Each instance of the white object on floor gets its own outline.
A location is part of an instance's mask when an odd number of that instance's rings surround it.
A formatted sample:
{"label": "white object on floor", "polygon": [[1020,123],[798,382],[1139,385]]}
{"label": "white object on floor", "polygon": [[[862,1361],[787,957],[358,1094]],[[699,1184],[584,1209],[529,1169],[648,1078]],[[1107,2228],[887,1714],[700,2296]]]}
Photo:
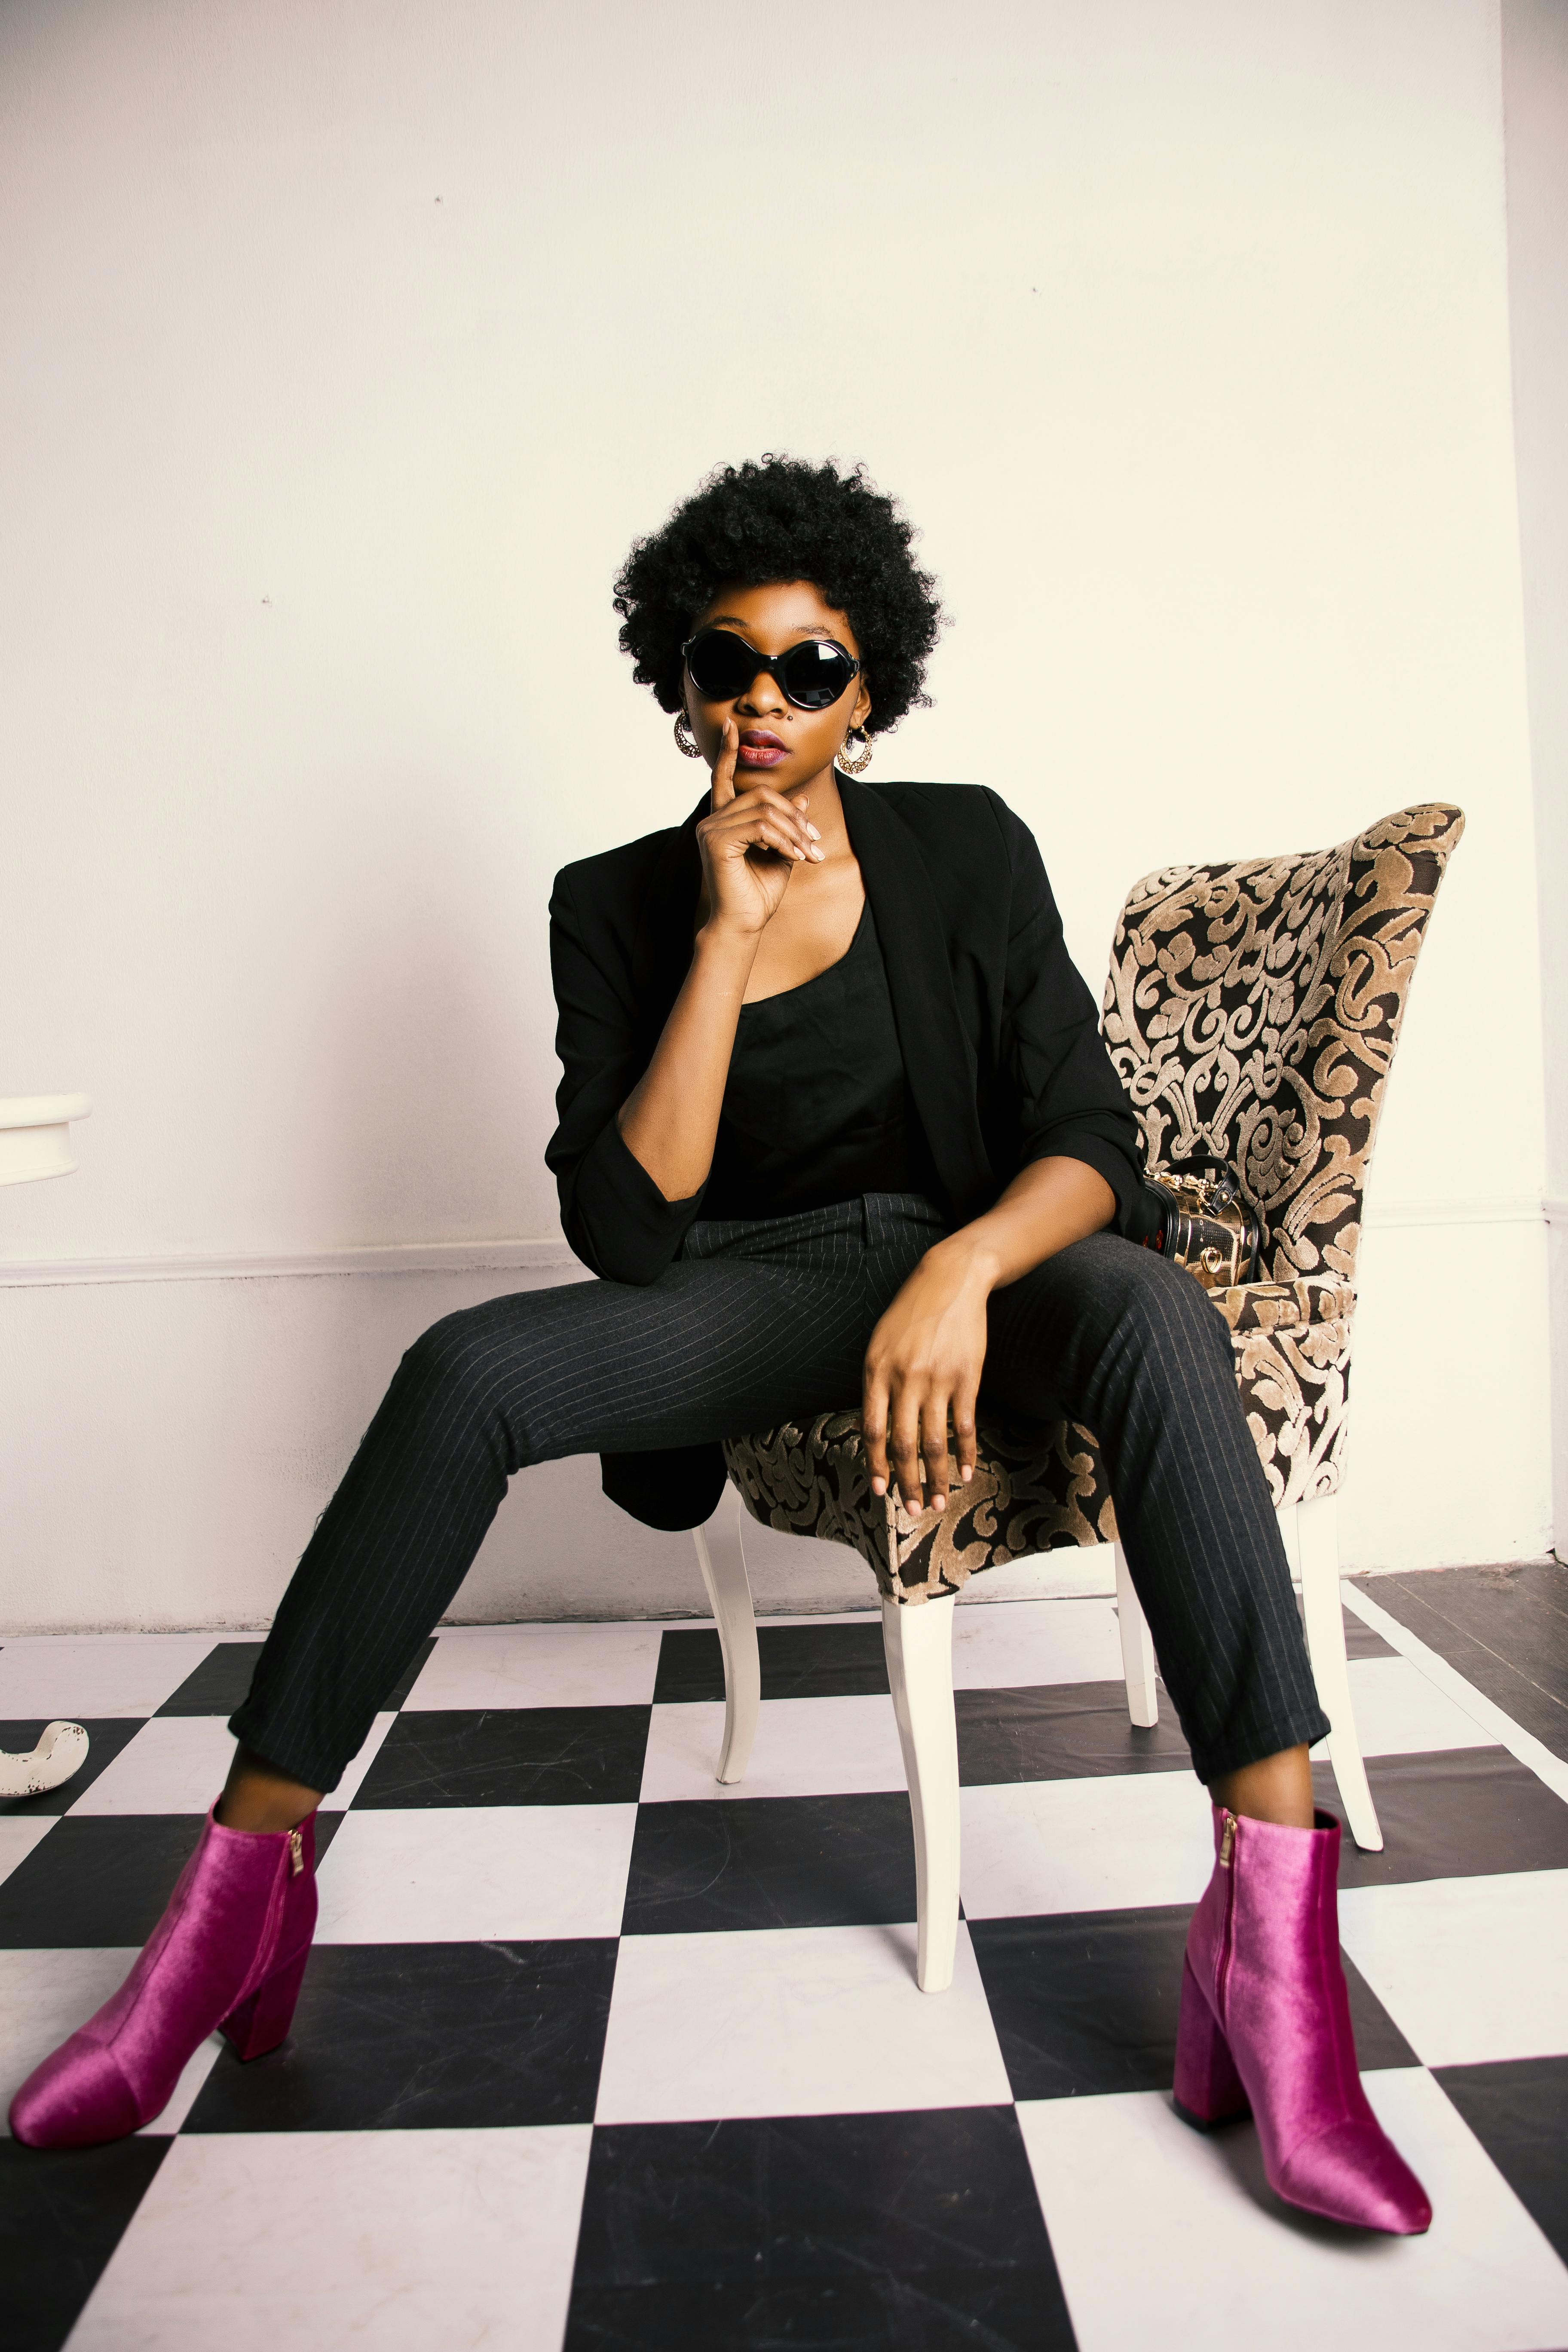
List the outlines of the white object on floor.
{"label": "white object on floor", "polygon": [[912,1979],[917,1931],[912,1924],[622,1936],[595,2119],[600,2125],[1005,2105],[1012,2093],[968,1931],[959,1927],[952,1991],[942,2002],[923,2000]]}
{"label": "white object on floor", "polygon": [[1344,2230],[1289,2212],[1267,2187],[1250,2123],[1206,2137],[1189,2129],[1160,2092],[1019,2102],[1018,2118],[1080,2352],[1125,2352],[1125,2347],[1159,2345],[1162,2352],[1213,2352],[1214,2346],[1251,2345],[1279,2352],[1531,2352],[1568,2342],[1568,2272],[1433,2078],[1418,2068],[1369,2073],[1362,2079],[1378,2118],[1427,2189],[1435,2212],[1429,2233],[1406,2239]]}
{"label": "white object on floor", "polygon": [[588,2126],[196,2134],[174,2140],[70,2336],[77,2352],[279,2352],[279,2347],[376,2346],[447,2352],[503,2344],[510,2352],[559,2352],[565,2324],[591,2137]]}
{"label": "white object on floor", "polygon": [[72,1173],[77,1164],[70,1151],[69,1123],[86,1119],[91,1113],[90,1098],[78,1093],[50,1096],[0,1097],[0,1185],[37,1181]]}
{"label": "white object on floor", "polygon": [[26,1753],[0,1752],[0,1798],[14,1799],[42,1793],[62,1785],[82,1766],[89,1748],[89,1734],[80,1724],[58,1719],[48,1724],[33,1749]]}

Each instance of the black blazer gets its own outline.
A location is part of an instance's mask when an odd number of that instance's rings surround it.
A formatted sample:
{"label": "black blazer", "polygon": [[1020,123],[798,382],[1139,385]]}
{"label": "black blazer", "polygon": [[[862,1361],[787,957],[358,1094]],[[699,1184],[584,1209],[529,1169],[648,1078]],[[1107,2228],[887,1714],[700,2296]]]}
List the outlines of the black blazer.
{"label": "black blazer", "polygon": [[[1047,1155],[1073,1156],[1098,1170],[1117,1195],[1117,1227],[1125,1231],[1142,1178],[1140,1129],[1100,1037],[1094,1001],[1066,951],[1059,918],[1033,835],[995,793],[983,787],[910,783],[874,786],[840,775],[837,787],[881,946],[910,1093],[954,1223],[982,1214],[1022,1167]],[[669,1203],[620,1138],[615,1116],[646,1069],[689,965],[700,870],[694,827],[710,805],[706,794],[683,824],[563,868],[550,901],[552,968],[558,1009],[558,1126],[545,1154],[558,1184],[563,1229],[574,1250],[599,1276],[646,1286],[674,1261],[703,1196]],[[710,1515],[722,1487],[722,1461],[716,1445],[665,1454],[605,1457],[605,1490],[649,1525],[689,1528]]]}

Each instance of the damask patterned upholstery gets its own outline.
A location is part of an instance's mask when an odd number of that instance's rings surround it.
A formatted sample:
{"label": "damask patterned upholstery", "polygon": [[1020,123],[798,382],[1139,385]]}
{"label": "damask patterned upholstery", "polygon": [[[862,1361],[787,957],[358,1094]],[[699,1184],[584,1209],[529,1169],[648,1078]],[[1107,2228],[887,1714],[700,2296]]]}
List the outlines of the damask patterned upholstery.
{"label": "damask patterned upholstery", "polygon": [[[1436,803],[1397,812],[1333,849],[1271,859],[1167,868],[1146,877],[1130,891],[1113,940],[1101,1026],[1115,1066],[1140,1115],[1151,1171],[1178,1169],[1194,1157],[1228,1160],[1262,1222],[1264,1279],[1211,1295],[1230,1328],[1243,1404],[1276,1504],[1281,1507],[1338,1488],[1344,1442],[1363,1193],[1412,974],[1443,872],[1465,824],[1458,808]],[[856,1409],[841,1409],[726,1444],[729,1471],[752,1515],[781,1530],[847,1543],[869,1562],[883,1594],[911,1604],[952,1591],[984,1568],[1055,1547],[1113,1540],[1116,1521],[1103,1462],[1090,1432],[1072,1423],[1012,1429],[982,1420],[976,1477],[942,1513],[911,1518],[895,1500],[870,1496]]]}

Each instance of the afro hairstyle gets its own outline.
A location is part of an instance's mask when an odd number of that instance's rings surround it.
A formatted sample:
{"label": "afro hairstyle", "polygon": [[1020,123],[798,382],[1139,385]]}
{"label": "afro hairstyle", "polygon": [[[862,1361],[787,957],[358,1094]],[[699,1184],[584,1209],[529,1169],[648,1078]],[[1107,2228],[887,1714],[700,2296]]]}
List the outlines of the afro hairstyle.
{"label": "afro hairstyle", "polygon": [[860,466],[843,473],[830,461],[818,466],[772,454],[715,470],[657,531],[636,542],[615,583],[614,607],[624,617],[618,643],[633,660],[636,681],[651,687],[661,708],[672,713],[682,708],[683,647],[697,618],[726,583],[755,586],[796,580],[809,581],[853,625],[872,703],[868,733],[886,732],[912,708],[927,705],[922,676],[943,619],[932,578],[912,559],[913,529],[890,498],[875,489]]}

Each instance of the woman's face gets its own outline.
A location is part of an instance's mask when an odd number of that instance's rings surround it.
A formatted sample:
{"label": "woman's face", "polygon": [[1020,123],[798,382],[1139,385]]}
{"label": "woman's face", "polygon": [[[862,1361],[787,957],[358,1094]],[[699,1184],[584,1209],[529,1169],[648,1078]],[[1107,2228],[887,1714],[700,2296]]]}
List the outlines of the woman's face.
{"label": "woman's face", "polygon": [[[700,694],[688,672],[684,679],[685,708],[702,755],[711,768],[717,759],[726,722],[732,717],[741,733],[734,783],[740,792],[763,782],[786,794],[827,770],[850,730],[862,726],[872,707],[863,674],[856,677],[837,702],[825,710],[803,710],[790,703],[774,677],[760,667],[744,691],[730,700],[712,700]],[[694,623],[691,634],[714,625],[735,633],[762,656],[778,656],[804,639],[827,636],[858,660],[861,651],[847,616],[827,604],[815,584],[798,582],[723,589]]]}

